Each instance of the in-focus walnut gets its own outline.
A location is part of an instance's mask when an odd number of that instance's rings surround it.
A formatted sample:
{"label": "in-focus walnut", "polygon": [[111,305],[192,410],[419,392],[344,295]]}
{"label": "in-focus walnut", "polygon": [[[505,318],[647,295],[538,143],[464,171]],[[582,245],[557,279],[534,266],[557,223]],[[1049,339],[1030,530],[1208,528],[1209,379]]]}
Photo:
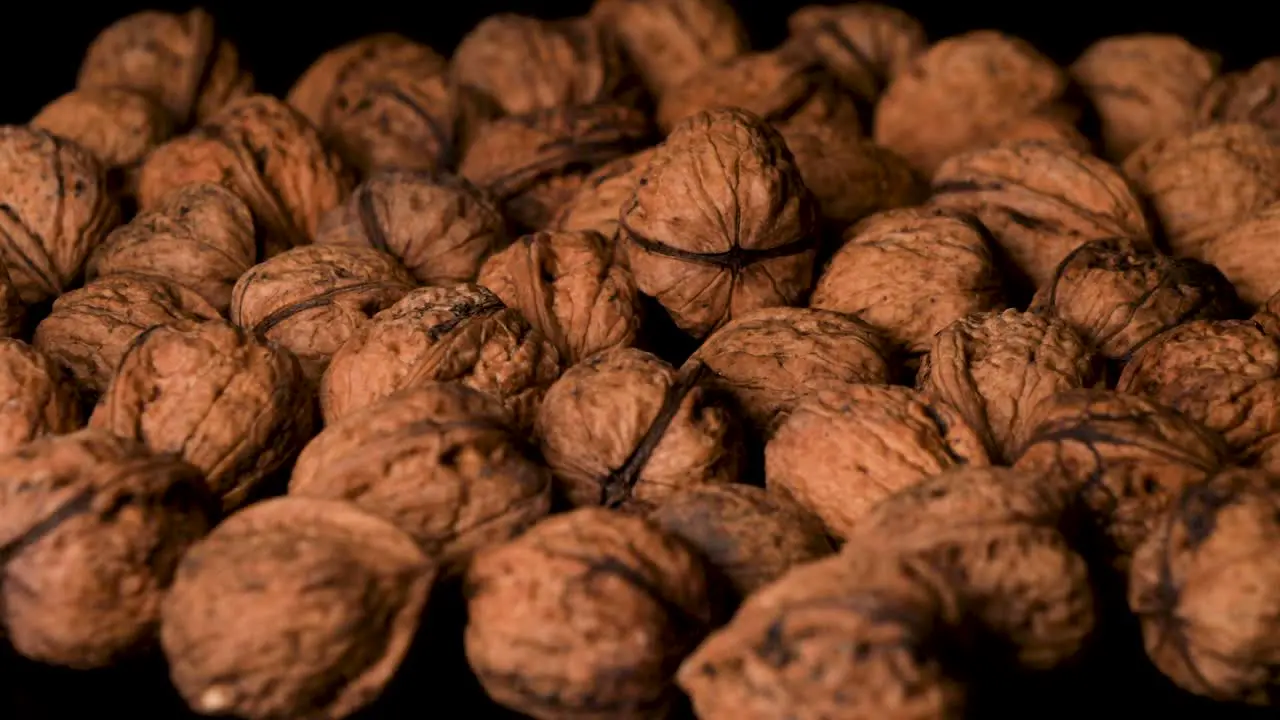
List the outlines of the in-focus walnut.
{"label": "in-focus walnut", "polygon": [[656,298],[681,330],[701,339],[730,320],[755,309],[796,303],[810,287],[815,254],[817,206],[781,136],[760,118],[745,111],[728,109],[700,113],[682,123],[655,153],[634,194],[621,211],[619,223],[630,266],[639,290]]}
{"label": "in-focus walnut", "polygon": [[709,636],[681,665],[675,680],[690,697],[698,717],[707,720],[775,720],[781,717],[812,718],[875,718],[883,720],[957,720],[965,716],[966,688],[953,673],[954,648],[951,639],[963,613],[955,591],[929,567],[891,553],[851,555],[842,555],[800,566],[750,596],[729,624]]}
{"label": "in-focus walnut", "polygon": [[154,326],[183,321],[206,321],[220,318],[216,309],[194,292],[180,285],[156,277],[123,273],[100,278],[60,297],[53,304],[51,312],[35,329],[33,344],[67,369],[83,390],[91,395],[105,390],[127,349],[144,332]]}
{"label": "in-focus walnut", "polygon": [[1280,290],[1280,255],[1275,248],[1280,245],[1280,202],[1270,205],[1221,234],[1206,240],[1200,247],[1199,255],[1206,262],[1217,268],[1233,285],[1241,300],[1252,306],[1259,306]]}
{"label": "in-focus walnut", "polygon": [[887,87],[875,114],[874,139],[905,157],[923,176],[931,177],[938,166],[948,157],[989,143],[992,136],[997,135],[1011,122],[1028,115],[1072,116],[1062,100],[1069,84],[1065,72],[1023,40],[987,29],[943,39],[915,58]]}
{"label": "in-focus walnut", "polygon": [[234,101],[192,131],[157,148],[145,160],[139,174],[138,200],[141,210],[151,209],[178,187],[201,182],[223,184],[241,197],[253,211],[265,258],[314,240],[321,215],[342,202],[350,190],[350,177],[337,156],[325,148],[316,130],[298,113],[280,100],[264,95],[254,95]]}
{"label": "in-focus walnut", "polygon": [[713,617],[704,565],[684,544],[642,519],[599,508],[582,508],[544,520],[511,542],[480,552],[466,574],[467,614],[465,644],[467,660],[488,695],[502,705],[543,720],[642,720],[665,716],[674,696],[671,680],[682,658],[701,640]]}
{"label": "in-focus walnut", "polygon": [[193,290],[224,315],[228,311],[234,284],[256,261],[258,252],[252,213],[239,197],[220,185],[198,183],[177,189],[148,211],[113,231],[90,256],[86,265],[87,276],[90,280],[123,273],[146,275],[167,279]]}
{"label": "in-focus walnut", "polygon": [[83,416],[74,386],[55,362],[43,353],[19,340],[11,338],[0,338],[0,454],[11,452],[42,436],[67,434],[81,427]]}
{"label": "in-focus walnut", "polygon": [[792,44],[799,50],[813,55],[845,88],[873,104],[889,82],[905,71],[911,61],[927,47],[927,39],[923,27],[916,19],[899,9],[871,2],[855,2],[836,6],[812,5],[803,7],[791,14],[788,21]]}
{"label": "in-focus walnut", "polygon": [[53,299],[75,283],[90,252],[119,221],[119,209],[109,193],[103,167],[90,153],[78,145],[41,130],[16,126],[0,126],[0,204],[7,210],[0,214],[0,234],[8,239],[0,248],[0,263],[7,267],[10,280],[24,304],[35,304]]}
{"label": "in-focus walnut", "polygon": [[738,426],[732,413],[707,387],[704,366],[696,364],[679,373],[654,355],[632,348],[620,348],[600,353],[567,370],[548,390],[536,418],[535,429],[543,457],[555,476],[558,491],[572,506],[599,506],[630,511],[657,505],[681,488],[736,482],[740,459],[736,442]]}
{"label": "in-focus walnut", "polygon": [[157,11],[145,11],[126,16],[104,29],[88,47],[80,68],[77,83],[78,89],[124,88],[146,95],[169,111],[179,127],[210,117],[231,101],[252,93],[254,79],[241,65],[238,50],[232,42],[218,35],[214,19],[207,11],[197,8],[182,14]]}
{"label": "in-focus walnut", "polygon": [[183,557],[162,608],[160,638],[174,685],[191,708],[203,715],[229,715],[254,720],[288,717],[337,720],[348,716],[378,696],[402,662],[417,631],[436,569],[407,534],[345,502],[286,497],[260,502],[227,518]]}
{"label": "in-focus walnut", "polygon": [[494,294],[479,285],[418,288],[359,328],[335,355],[320,384],[320,400],[326,423],[331,424],[355,410],[373,404],[399,390],[436,382],[457,382],[495,397],[507,408],[516,427],[522,430],[531,426],[544,392],[561,373],[561,360],[554,346],[515,310],[506,307]]}
{"label": "in-focus walnut", "polygon": [[627,266],[627,256],[622,243],[617,242],[619,231],[619,217],[622,209],[633,195],[651,160],[658,150],[654,147],[606,163],[584,179],[580,188],[571,200],[564,204],[550,223],[549,229],[564,231],[596,231],[609,243],[614,263]]}
{"label": "in-focus walnut", "polygon": [[1061,320],[1011,309],[1000,312],[978,313],[959,320],[936,335],[918,373],[917,385],[928,397],[954,406],[985,441],[993,461],[1011,460],[1030,430],[1026,419],[1031,411],[1045,398],[1067,389],[1092,386],[1097,372],[1090,349],[1070,327]]}
{"label": "in-focus walnut", "polygon": [[1132,153],[1122,165],[1123,172],[1151,205],[1163,229],[1170,249],[1174,255],[1203,259],[1205,244],[1253,214],[1280,200],[1280,145],[1266,129],[1249,124],[1213,125],[1189,135],[1168,136],[1150,141]]}
{"label": "in-focus walnut", "polygon": [[1143,33],[1105,38],[1090,45],[1069,68],[1069,73],[1092,103],[1100,122],[1104,157],[1119,163],[1146,141],[1163,136],[1183,134],[1194,128],[1201,98],[1217,74],[1220,59],[1216,54],[1197,47],[1175,35]]}
{"label": "in-focus walnut", "polygon": [[0,338],[11,337],[20,334],[23,330],[27,316],[27,309],[11,279],[6,263],[0,254]]}
{"label": "in-focus walnut", "polygon": [[747,420],[767,437],[797,402],[822,391],[840,391],[857,384],[885,384],[891,379],[884,340],[867,325],[847,315],[822,310],[795,308],[767,308],[747,314],[728,324],[710,336],[689,361],[707,364],[713,374],[710,380],[712,387],[733,396]]}
{"label": "in-focus walnut", "polygon": [[1220,122],[1225,123],[1248,122],[1273,130],[1280,129],[1280,57],[1265,58],[1247,70],[1220,75],[1206,90],[1200,104],[1200,117],[1202,122]]}
{"label": "in-focus walnut", "polygon": [[506,117],[482,126],[461,161],[459,174],[489,192],[501,203],[503,211],[508,218],[527,230],[544,230],[561,207],[570,202],[596,167],[631,152],[644,145],[650,131],[649,120],[639,111],[618,104],[556,108],[526,115]]}
{"label": "in-focus walnut", "polygon": [[408,272],[389,254],[370,248],[329,245],[308,245],[289,250],[253,267],[241,276],[233,290],[230,309],[230,321],[258,335],[280,344],[298,356],[307,378],[318,381],[335,352],[377,313],[391,306],[412,290],[415,284]]}
{"label": "in-focus walnut", "polygon": [[1031,303],[1030,310],[1059,318],[1072,328],[1101,357],[1111,360],[1126,360],[1134,351],[1156,335],[1184,322],[1202,319],[1224,319],[1234,316],[1238,303],[1234,289],[1224,276],[1212,266],[1192,259],[1177,259],[1159,253],[1146,241],[1112,238],[1082,244],[1063,260],[1053,280],[1042,287]]}
{"label": "in-focus walnut", "polygon": [[514,538],[549,512],[551,504],[551,474],[527,453],[509,427],[509,413],[497,400],[456,383],[433,383],[394,394],[383,401],[355,411],[323,430],[304,450],[294,468],[288,491],[289,495],[347,501],[392,522],[409,534],[450,574],[465,570],[476,551]]}
{"label": "in-focus walnut", "polygon": [[640,327],[642,309],[633,278],[627,270],[612,263],[612,248],[597,232],[542,232],[524,236],[488,260],[480,271],[477,283],[492,291],[504,304],[518,311],[555,346],[566,366],[574,364],[600,351],[633,345]]}
{"label": "in-focus walnut", "polygon": [[809,305],[814,308],[849,314],[867,322],[910,356],[927,353],[935,333],[967,315],[1003,308],[1002,283],[993,254],[982,228],[969,218],[938,209],[908,208],[876,214],[844,232],[845,242],[828,263],[815,288]]}
{"label": "in-focus walnut", "polygon": [[79,669],[102,668],[154,649],[162,599],[170,585],[180,556],[215,524],[217,504],[206,494],[198,471],[173,457],[149,455],[143,447],[98,431],[86,430],[66,435],[43,437],[0,457],[0,563],[6,581],[3,588],[3,626],[15,650],[34,661]]}
{"label": "in-focus walnut", "polygon": [[221,321],[200,323],[182,322],[154,327],[138,337],[127,349],[90,419],[90,426],[143,444],[156,453],[175,455],[202,471],[213,494],[220,499],[223,509],[229,511],[251,500],[260,483],[291,462],[311,435],[316,424],[313,396],[296,358],[287,350],[253,337],[247,331]]}
{"label": "in-focus walnut", "polygon": [[1136,554],[1130,574],[1129,605],[1140,618],[1148,657],[1167,676],[1187,691],[1218,700],[1273,707],[1278,687],[1280,642],[1275,625],[1280,613],[1280,556],[1274,551],[1280,540],[1280,485],[1274,477],[1255,471],[1232,469],[1216,475],[1206,482],[1187,487],[1174,505],[1154,523],[1156,528]]}

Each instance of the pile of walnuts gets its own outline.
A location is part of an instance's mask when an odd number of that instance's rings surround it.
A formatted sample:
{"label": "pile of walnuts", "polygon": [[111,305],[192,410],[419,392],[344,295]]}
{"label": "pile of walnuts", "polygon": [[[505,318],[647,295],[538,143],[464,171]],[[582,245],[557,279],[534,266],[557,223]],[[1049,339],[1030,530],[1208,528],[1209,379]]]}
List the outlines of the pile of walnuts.
{"label": "pile of walnuts", "polygon": [[588,15],[554,21],[501,13],[480,22],[448,57],[398,33],[364,36],[318,57],[282,98],[263,93],[206,11],[135,13],[103,30],[86,52],[76,86],[23,125],[0,128],[0,641],[26,660],[88,672],[163,656],[172,686],[194,713],[260,720],[339,720],[374,706],[398,677],[449,695],[426,675],[471,678],[488,702],[539,720],[953,719],[972,716],[984,698],[1032,678],[1068,677],[1131,642],[1176,689],[1221,703],[1280,707],[1280,134],[1280,58],[1223,74],[1216,54],[1169,35],[1103,38],[1063,68],[1021,39],[989,29],[935,39],[903,11],[867,2],[797,10],[780,47],[755,49],[727,0],[598,0]]}

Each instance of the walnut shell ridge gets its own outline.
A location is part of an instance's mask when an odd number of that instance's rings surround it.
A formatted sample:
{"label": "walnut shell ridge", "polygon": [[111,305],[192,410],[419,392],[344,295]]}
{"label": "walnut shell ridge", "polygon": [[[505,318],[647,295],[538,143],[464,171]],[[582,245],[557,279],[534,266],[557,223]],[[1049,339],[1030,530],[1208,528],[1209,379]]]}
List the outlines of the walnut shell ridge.
{"label": "walnut shell ridge", "polygon": [[60,367],[49,356],[19,340],[12,338],[0,338],[0,454],[12,452],[43,436],[67,434],[81,428],[83,416],[75,386]]}
{"label": "walnut shell ridge", "polygon": [[896,8],[872,2],[854,2],[838,6],[808,5],[792,13],[788,19],[791,41],[798,48],[812,54],[845,88],[869,102],[875,102],[888,84],[906,70],[910,62],[928,46],[924,27],[915,18]]}

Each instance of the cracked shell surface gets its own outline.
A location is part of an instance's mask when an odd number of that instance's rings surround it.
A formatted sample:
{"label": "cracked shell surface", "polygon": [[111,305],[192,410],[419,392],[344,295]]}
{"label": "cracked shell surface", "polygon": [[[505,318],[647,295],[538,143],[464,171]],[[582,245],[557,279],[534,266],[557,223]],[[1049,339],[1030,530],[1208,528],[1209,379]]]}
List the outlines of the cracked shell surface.
{"label": "cracked shell surface", "polygon": [[309,379],[317,382],[334,354],[377,313],[393,305],[414,288],[413,278],[392,255],[370,248],[329,245],[307,245],[289,250],[251,268],[236,282],[231,299],[230,319],[235,324],[284,347],[296,355]]}
{"label": "cracked shell surface", "polygon": [[173,683],[190,707],[201,714],[229,714],[248,719],[340,720],[373,701],[399,667],[417,631],[436,569],[411,538],[390,524],[343,502],[286,497],[259,502],[227,518],[184,556],[163,607],[160,638]]}
{"label": "cracked shell surface", "polygon": [[709,628],[713,614],[703,564],[684,544],[642,519],[598,508],[582,508],[545,519],[512,542],[481,552],[465,575],[468,618],[465,635],[466,658],[488,695],[502,705],[543,720],[636,720],[666,717],[674,695],[671,680],[680,662]]}
{"label": "cracked shell surface", "polygon": [[1140,618],[1148,657],[1170,680],[1189,692],[1218,700],[1272,707],[1277,690],[1280,638],[1276,632],[1280,611],[1280,558],[1274,551],[1280,540],[1280,486],[1275,479],[1257,471],[1233,469],[1217,474],[1206,482],[1188,487],[1164,515],[1135,556],[1130,575],[1129,606]]}
{"label": "cracked shell surface", "polygon": [[622,209],[619,222],[630,268],[640,291],[657,299],[681,330],[697,338],[704,337],[725,323],[755,309],[796,303],[810,287],[815,256],[817,207],[780,135],[760,118],[745,111],[730,109],[700,113],[682,123],[656,151],[631,200]]}
{"label": "cracked shell surface", "polygon": [[0,338],[5,338],[17,335],[22,332],[27,315],[27,309],[11,279],[6,263],[0,257]]}
{"label": "cracked shell surface", "polygon": [[789,16],[788,23],[792,43],[810,53],[848,90],[869,101],[878,99],[885,86],[904,71],[912,60],[928,46],[924,27],[913,17],[897,8],[870,2],[854,2],[837,6],[811,5],[800,8]]}
{"label": "cracked shell surface", "polygon": [[1200,255],[1203,260],[1217,268],[1232,284],[1241,300],[1252,306],[1259,306],[1280,290],[1280,253],[1275,249],[1280,243],[1280,201],[1270,205],[1219,235],[1208,240],[1201,246]]}
{"label": "cracked shell surface", "polygon": [[1248,122],[1273,130],[1280,129],[1280,57],[1265,58],[1247,70],[1224,74],[1212,82],[1201,99],[1200,110],[1201,121],[1207,123],[1223,123]]}
{"label": "cracked shell surface", "polygon": [[740,460],[736,441],[738,428],[733,412],[707,389],[707,377],[701,364],[679,371],[649,353],[631,347],[604,351],[568,369],[546,392],[534,426],[543,457],[555,476],[558,491],[574,506],[603,506],[613,509],[644,509],[660,503],[681,488],[735,482]]}
{"label": "cracked shell surface", "polygon": [[3,624],[9,641],[22,656],[44,663],[77,669],[106,668],[154,649],[161,606],[181,556],[213,526],[217,509],[205,490],[198,471],[174,458],[150,455],[141,446],[98,431],[84,430],[67,435],[42,437],[0,458],[0,547],[4,547]]}
{"label": "cracked shell surface", "polygon": [[562,231],[596,231],[609,243],[614,262],[626,266],[627,260],[624,245],[618,241],[620,229],[619,220],[621,209],[631,198],[640,179],[647,170],[650,161],[658,150],[654,147],[608,162],[586,177],[581,187],[569,202],[563,205],[550,223],[550,229]]}
{"label": "cracked shell surface", "polygon": [[154,327],[136,338],[123,355],[109,386],[104,392],[90,420],[89,425],[141,443],[157,454],[173,454],[199,469],[225,510],[231,510],[247,502],[261,483],[292,462],[316,425],[311,389],[296,358],[290,352],[223,321],[196,323],[187,321]]}
{"label": "cracked shell surface", "polygon": [[78,145],[41,130],[16,126],[0,126],[0,203],[6,210],[0,217],[0,233],[9,239],[0,248],[0,261],[7,266],[10,281],[24,303],[30,305],[55,298],[74,283],[91,251],[119,221],[120,213],[108,190],[103,167],[89,152]]}
{"label": "cracked shell surface", "polygon": [[11,338],[0,338],[0,454],[12,452],[42,436],[67,434],[81,427],[83,418],[76,389],[64,372],[49,356],[19,340]]}
{"label": "cracked shell surface", "polygon": [[305,447],[294,468],[287,493],[292,496],[346,501],[390,521],[413,537],[446,573],[463,571],[477,550],[512,539],[550,512],[551,474],[527,452],[509,426],[508,411],[495,399],[460,385],[440,382],[399,392],[379,403],[355,411],[325,429]]}
{"label": "cracked shell surface", "polygon": [[840,391],[819,393],[795,407],[770,438],[765,450],[767,488],[794,499],[822,519],[829,534],[842,539],[858,528],[859,519],[884,498],[927,477],[958,467],[981,467],[991,464],[981,436],[951,406],[931,402],[918,392],[903,387],[855,385]]}

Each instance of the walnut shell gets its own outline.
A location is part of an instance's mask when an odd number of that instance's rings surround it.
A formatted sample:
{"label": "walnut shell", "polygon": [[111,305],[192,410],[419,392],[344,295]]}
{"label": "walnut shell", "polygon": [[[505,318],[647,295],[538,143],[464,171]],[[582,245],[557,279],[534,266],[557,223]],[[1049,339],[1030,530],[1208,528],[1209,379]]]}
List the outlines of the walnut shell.
{"label": "walnut shell", "polygon": [[623,244],[618,242],[620,212],[631,197],[657,151],[656,146],[606,163],[586,177],[576,194],[563,205],[549,224],[549,229],[561,231],[594,231],[600,234],[608,244],[615,263],[626,266],[628,261]]}
{"label": "walnut shell", "polygon": [[1251,319],[1269,335],[1280,340],[1280,292],[1269,298],[1257,311]]}
{"label": "walnut shell", "polygon": [[75,387],[59,366],[49,356],[19,340],[11,338],[0,338],[0,454],[12,452],[43,436],[67,434],[81,427],[83,417]]}
{"label": "walnut shell", "polygon": [[27,309],[12,281],[6,264],[0,255],[0,338],[15,336],[23,331],[27,314]]}
{"label": "walnut shell", "polygon": [[582,508],[544,520],[511,542],[480,552],[466,574],[467,614],[465,644],[467,660],[489,696],[506,707],[547,720],[591,719],[630,720],[663,717],[674,696],[671,678],[684,655],[699,641],[711,622],[712,606],[702,563],[685,546],[646,521],[599,508]]}
{"label": "walnut shell", "polygon": [[1280,244],[1280,202],[1276,202],[1238,223],[1225,232],[1209,239],[1200,248],[1199,255],[1206,262],[1217,268],[1234,287],[1240,299],[1252,306],[1259,306],[1280,290],[1280,280],[1276,279],[1280,271],[1280,255],[1273,248]]}
{"label": "walnut shell", "polygon": [[119,209],[110,196],[102,166],[89,152],[78,145],[41,130],[15,126],[0,126],[0,205],[7,209],[0,216],[0,233],[8,239],[0,248],[0,263],[7,266],[10,281],[24,304],[41,303],[55,298],[75,283],[90,252],[119,221]]}
{"label": "walnut shell", "polygon": [[1092,142],[1076,127],[1075,120],[1068,116],[1060,115],[1029,115],[1010,118],[1000,124],[992,130],[987,141],[976,144],[972,149],[976,150],[1001,144],[1026,141],[1035,141],[1064,145],[1081,153],[1093,154]]}
{"label": "walnut shell", "polygon": [[391,525],[344,502],[286,497],[260,502],[229,517],[184,556],[162,609],[161,640],[174,686],[194,711],[208,715],[231,715],[252,720],[288,717],[303,720],[337,720],[370,703],[383,689],[407,653],[419,624],[436,569],[411,538]]}
{"label": "walnut shell", "polygon": [[1234,123],[1247,122],[1274,130],[1280,129],[1280,57],[1270,57],[1262,60],[1247,70],[1221,75],[1210,84],[1201,98],[1199,112],[1202,122]]}
{"label": "walnut shell", "polygon": [[703,337],[734,318],[755,309],[796,303],[810,286],[815,253],[817,209],[781,136],[759,117],[738,109],[703,112],[683,122],[656,152],[619,219],[631,270],[641,291],[658,299],[680,329],[696,337]]}
{"label": "walnut shell", "polygon": [[69,434],[39,438],[0,459],[0,547],[4,548],[3,624],[9,641],[19,654],[39,662],[79,669],[103,668],[153,650],[162,599],[169,587],[181,555],[213,526],[217,507],[205,492],[198,471],[172,457],[150,455],[141,446],[92,429]]}
{"label": "walnut shell", "polygon": [[900,9],[871,2],[854,2],[837,6],[807,5],[794,12],[787,19],[792,42],[798,49],[811,54],[849,91],[870,102],[876,101],[887,84],[904,72],[912,60],[927,47],[927,39],[923,26],[914,18]]}

